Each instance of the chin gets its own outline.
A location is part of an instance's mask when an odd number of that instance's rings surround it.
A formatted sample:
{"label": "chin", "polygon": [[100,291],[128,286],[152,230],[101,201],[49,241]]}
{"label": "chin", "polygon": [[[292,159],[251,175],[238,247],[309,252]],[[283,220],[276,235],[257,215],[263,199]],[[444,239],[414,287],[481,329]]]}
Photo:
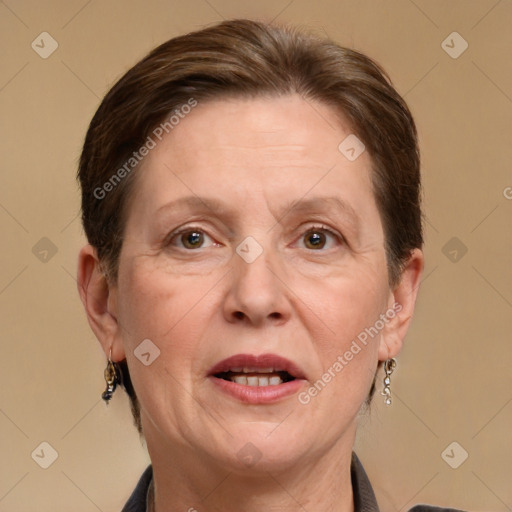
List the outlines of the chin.
{"label": "chin", "polygon": [[[228,465],[233,465],[235,471],[250,474],[262,472],[276,472],[288,470],[297,464],[300,459],[305,456],[307,449],[306,437],[298,432],[292,432],[278,422],[253,422],[251,423],[241,423],[238,428],[231,431],[233,436],[229,441],[229,447],[228,451],[230,459],[225,461]],[[308,435],[311,435],[309,430]]]}

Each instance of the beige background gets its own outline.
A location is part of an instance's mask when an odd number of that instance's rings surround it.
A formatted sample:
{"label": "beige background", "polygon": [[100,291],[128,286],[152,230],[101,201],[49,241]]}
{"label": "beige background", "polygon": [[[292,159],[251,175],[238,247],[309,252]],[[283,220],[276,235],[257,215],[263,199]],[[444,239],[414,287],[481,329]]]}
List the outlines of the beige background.
{"label": "beige background", "polygon": [[[0,3],[1,72],[0,81],[1,134],[0,222],[2,238],[0,257],[0,305],[2,332],[0,427],[0,511],[119,511],[149,460],[132,424],[125,395],[118,393],[107,410],[102,401],[104,357],[86,321],[75,285],[77,253],[84,240],[78,216],[79,194],[75,181],[76,163],[88,123],[109,85],[155,45],[173,36],[229,17],[261,17],[303,24],[370,55],[383,64],[410,105],[418,123],[422,142],[425,193],[427,267],[414,323],[392,382],[395,403],[386,409],[378,395],[362,426],[357,446],[384,511],[402,511],[421,501],[487,512],[512,510],[512,393],[511,379],[512,247],[512,2],[508,0],[384,0],[265,0],[258,2],[226,0],[152,1],[89,0],[7,0]],[[47,469],[42,469],[30,455],[45,440],[58,452],[58,459]],[[43,30],[58,42],[58,49],[44,60],[30,46]],[[466,461],[455,470],[440,455],[454,440],[470,454]],[[470,46],[456,60],[448,55],[441,43],[456,30]],[[457,446],[448,460],[459,463],[462,452]],[[463,41],[446,41],[456,52]],[[48,241],[38,242],[46,236],[58,251],[53,255]]]}

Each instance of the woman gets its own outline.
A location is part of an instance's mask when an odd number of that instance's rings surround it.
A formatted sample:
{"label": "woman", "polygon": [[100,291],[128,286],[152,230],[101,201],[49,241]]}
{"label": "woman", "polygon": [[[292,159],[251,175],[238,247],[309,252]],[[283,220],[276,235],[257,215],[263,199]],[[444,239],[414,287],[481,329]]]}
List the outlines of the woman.
{"label": "woman", "polygon": [[[79,252],[79,291],[91,325],[107,356],[105,401],[120,382],[130,396],[136,424],[145,437],[151,461],[124,511],[235,510],[376,511],[378,506],[362,466],[352,451],[359,412],[373,394],[377,370],[385,365],[381,394],[391,404],[391,374],[411,320],[423,265],[419,162],[415,125],[407,107],[379,67],[364,55],[295,30],[247,20],[235,20],[167,41],[126,73],[105,97],[89,127],[79,166],[84,227],[89,243]],[[414,510],[440,510],[422,505]]]}

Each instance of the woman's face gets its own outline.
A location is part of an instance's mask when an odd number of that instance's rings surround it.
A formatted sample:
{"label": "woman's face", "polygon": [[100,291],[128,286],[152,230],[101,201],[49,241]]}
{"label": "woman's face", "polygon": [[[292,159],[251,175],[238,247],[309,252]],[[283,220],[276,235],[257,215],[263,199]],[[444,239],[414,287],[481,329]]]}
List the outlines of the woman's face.
{"label": "woman's face", "polygon": [[369,391],[379,361],[397,354],[409,320],[402,319],[414,301],[417,271],[404,291],[389,289],[383,229],[370,182],[371,159],[365,150],[354,160],[361,148],[351,139],[338,147],[351,133],[330,107],[293,96],[272,99],[222,100],[200,104],[152,149],[144,161],[129,208],[116,288],[109,290],[108,310],[118,327],[110,340],[116,360],[126,356],[140,404],[144,432],[149,446],[165,446],[179,454],[180,450],[239,469],[257,461],[260,467],[274,469],[321,456],[336,445],[349,451],[354,441],[357,414]]}

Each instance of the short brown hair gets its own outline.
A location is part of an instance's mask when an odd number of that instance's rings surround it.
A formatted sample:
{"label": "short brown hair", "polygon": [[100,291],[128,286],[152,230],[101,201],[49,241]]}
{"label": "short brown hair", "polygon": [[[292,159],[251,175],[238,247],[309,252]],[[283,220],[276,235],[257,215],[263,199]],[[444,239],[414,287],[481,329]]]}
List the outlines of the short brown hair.
{"label": "short brown hair", "polygon": [[[314,100],[330,106],[350,123],[350,128],[364,144],[371,157],[373,190],[383,225],[390,287],[398,283],[404,265],[414,248],[419,248],[423,245],[420,197],[420,162],[415,123],[407,106],[379,65],[361,53],[341,46],[330,40],[315,36],[293,27],[242,19],[226,21],[204,29],[171,39],[156,48],[132,68],[115,84],[102,101],[89,126],[79,164],[78,177],[82,190],[82,220],[87,239],[96,249],[107,279],[115,283],[129,201],[134,188],[136,163],[127,170],[126,164],[145,143],[153,130],[173,112],[192,100],[199,102],[230,97],[278,96],[297,93],[307,100]],[[125,386],[130,396],[137,426],[141,430],[138,403],[129,379],[128,369],[124,361]]]}

